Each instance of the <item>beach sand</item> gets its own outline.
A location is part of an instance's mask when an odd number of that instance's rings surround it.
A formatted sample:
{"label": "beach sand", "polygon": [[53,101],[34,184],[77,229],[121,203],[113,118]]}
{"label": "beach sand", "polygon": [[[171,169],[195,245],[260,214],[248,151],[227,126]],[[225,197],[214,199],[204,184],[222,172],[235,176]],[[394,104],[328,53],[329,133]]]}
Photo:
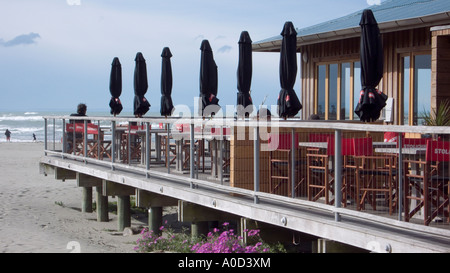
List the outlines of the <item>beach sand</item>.
{"label": "beach sand", "polygon": [[[64,182],[54,179],[53,175],[45,176],[39,173],[39,158],[44,155],[43,150],[43,143],[6,143],[2,142],[0,148],[0,252],[9,253],[68,253],[74,251],[79,251],[83,253],[133,253],[134,242],[138,239],[139,235],[123,236],[122,232],[117,232],[117,214],[109,213],[110,222],[97,222],[96,212],[90,213],[81,213],[82,190],[76,184],[76,180],[68,180]],[[147,226],[147,219],[132,219],[132,227]],[[95,189],[92,196],[95,200]],[[115,201],[110,196],[109,201]]]}

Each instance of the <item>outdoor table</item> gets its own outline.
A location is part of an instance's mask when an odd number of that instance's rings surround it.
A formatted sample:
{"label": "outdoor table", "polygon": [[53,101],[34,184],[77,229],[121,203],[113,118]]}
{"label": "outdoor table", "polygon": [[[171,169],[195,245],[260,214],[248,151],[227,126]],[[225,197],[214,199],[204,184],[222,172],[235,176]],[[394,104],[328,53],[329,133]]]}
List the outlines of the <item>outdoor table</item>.
{"label": "outdoor table", "polygon": [[[229,147],[230,135],[224,135],[223,138],[219,135],[208,133],[198,133],[198,132],[194,134],[194,139],[201,141],[209,141],[211,145],[211,179],[214,179],[222,181],[224,177],[223,166],[223,156],[224,151],[222,146]],[[172,134],[172,138],[175,139],[177,148],[176,171],[181,172],[185,171],[183,167],[183,160],[184,156],[182,146],[185,139],[190,139],[190,132],[176,132]]]}
{"label": "outdoor table", "polygon": [[[299,142],[299,146],[302,147],[312,148],[327,149],[327,142]],[[394,142],[373,142],[372,145],[376,152],[377,152],[377,149],[395,149],[396,143]],[[398,153],[398,148],[397,151]]]}
{"label": "outdoor table", "polygon": [[[408,159],[414,159],[425,160],[426,150],[426,148],[422,147],[416,147],[412,148],[402,148],[401,150],[402,156]],[[378,148],[374,151],[378,153],[394,154],[398,155],[400,152],[399,148]],[[411,171],[413,174],[417,174],[417,173],[422,170],[417,169],[417,164],[411,164]],[[419,212],[414,215],[413,218],[421,218],[424,212],[423,213],[424,208],[422,207]],[[415,195],[419,197],[421,193],[416,189],[414,187],[413,191]],[[412,204],[411,204],[414,208],[417,204],[417,200],[411,200]]]}
{"label": "outdoor table", "polygon": [[[155,133],[155,143],[156,161],[159,162],[161,161],[161,134],[167,134],[167,130],[158,128],[151,128],[149,131],[150,137],[149,135],[150,141],[150,152],[151,150],[151,135]],[[146,137],[145,139],[146,132],[145,125],[142,129],[138,129],[132,133],[137,135],[141,138],[141,164],[146,164],[145,159],[145,153],[142,151],[146,151]],[[120,148],[120,142],[122,134],[127,134],[129,130],[127,126],[117,126],[115,130],[116,134],[116,147]],[[120,161],[120,149],[117,153],[118,154],[118,158]]]}

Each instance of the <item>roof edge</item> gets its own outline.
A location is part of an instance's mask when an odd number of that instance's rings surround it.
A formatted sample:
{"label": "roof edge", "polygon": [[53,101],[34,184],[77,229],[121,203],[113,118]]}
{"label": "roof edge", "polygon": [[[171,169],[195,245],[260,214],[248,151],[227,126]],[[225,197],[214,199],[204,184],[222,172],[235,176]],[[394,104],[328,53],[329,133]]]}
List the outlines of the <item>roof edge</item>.
{"label": "roof edge", "polygon": [[[450,11],[446,11],[440,13],[391,21],[382,22],[378,24],[381,33],[385,33],[421,27],[429,27],[444,24],[450,24]],[[327,41],[343,39],[355,37],[359,37],[361,31],[359,26],[337,30],[307,35],[297,35],[297,46],[318,43]],[[258,52],[276,52],[280,50],[282,36],[278,35],[271,38],[266,39],[253,43],[252,46],[253,51]]]}

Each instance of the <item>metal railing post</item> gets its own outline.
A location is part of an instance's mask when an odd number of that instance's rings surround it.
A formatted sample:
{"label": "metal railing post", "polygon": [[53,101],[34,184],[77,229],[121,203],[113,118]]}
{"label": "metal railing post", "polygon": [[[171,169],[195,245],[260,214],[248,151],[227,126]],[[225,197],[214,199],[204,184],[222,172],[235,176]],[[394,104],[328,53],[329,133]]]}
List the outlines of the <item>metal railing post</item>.
{"label": "metal railing post", "polygon": [[[195,147],[194,130],[194,124],[192,121],[190,124],[190,177],[192,180],[195,176],[195,172],[194,167],[195,169],[194,152]],[[193,185],[191,181],[190,186],[192,189],[193,187]]]}
{"label": "metal railing post", "polygon": [[146,138],[145,142],[146,152],[145,158],[146,166],[146,178],[149,178],[149,172],[148,174],[150,167],[150,140],[150,128],[151,124],[148,122],[146,122]]}
{"label": "metal railing post", "polygon": [[220,180],[221,185],[223,185],[224,167],[223,169],[224,145],[224,136],[223,132],[224,128],[223,126],[218,126],[220,127],[220,131],[219,152],[219,157],[218,164],[219,162],[220,166],[218,166],[218,172]]}
{"label": "metal railing post", "polygon": [[66,145],[67,145],[66,133],[65,129],[66,125],[65,119],[63,119],[62,122],[63,122],[62,135],[62,153],[63,153],[62,157],[64,160],[64,153],[66,153],[67,152],[66,147],[67,149]]}
{"label": "metal railing post", "polygon": [[116,125],[115,127],[116,123],[113,119],[113,121],[111,121],[111,138],[112,136],[111,145],[111,170],[115,170],[114,166],[116,154]]}
{"label": "metal railing post", "polygon": [[[342,153],[341,151],[342,149],[341,144],[342,146],[341,137],[341,131],[339,130],[335,130],[335,167],[334,165],[335,173],[335,205],[336,209],[341,207],[342,197],[342,190],[341,192],[342,186]],[[341,221],[341,217],[339,213],[335,211],[335,221]]]}
{"label": "metal railing post", "polygon": [[398,221],[402,221],[403,201],[403,163],[402,165],[403,160],[402,151],[402,143],[403,139],[402,138],[402,133],[398,133],[398,143],[399,147],[398,164],[398,174],[397,174],[399,186],[398,184],[398,195],[397,193],[398,199]]}
{"label": "metal railing post", "polygon": [[166,151],[166,156],[167,160],[166,161],[167,169],[167,173],[170,174],[170,126],[168,123],[167,128],[167,134]]}
{"label": "metal railing post", "polygon": [[101,131],[100,124],[100,120],[98,120],[97,123],[98,127],[97,128],[97,159],[100,159],[101,158],[101,154],[102,152],[100,148],[101,144],[102,145],[101,141],[100,137],[101,139]]}
{"label": "metal railing post", "polygon": [[[44,120],[45,131],[44,129],[44,150],[46,151],[48,147],[47,146],[47,122],[48,122],[46,118]],[[47,156],[47,152],[43,153],[46,155],[44,156]]]}
{"label": "metal railing post", "polygon": [[291,177],[291,197],[294,198],[295,198],[295,171],[296,167],[295,164],[296,160],[295,159],[296,155],[295,150],[296,152],[296,146],[298,146],[298,143],[295,143],[295,130],[293,127],[291,130],[291,167],[291,173],[289,174]]}
{"label": "metal railing post", "polygon": [[128,122],[127,139],[127,159],[128,165],[131,165],[131,124],[129,120]]}
{"label": "metal railing post", "polygon": [[257,195],[260,190],[260,176],[259,172],[260,162],[260,150],[259,129],[259,125],[257,125],[254,129],[254,191],[255,193],[254,198],[254,202],[255,204],[259,204],[259,199],[258,195]]}
{"label": "metal railing post", "polygon": [[53,151],[57,150],[56,149],[56,120],[54,117],[53,122]]}
{"label": "metal railing post", "polygon": [[72,154],[75,155],[76,155],[76,120],[74,120],[72,121],[73,125],[73,129],[72,136],[73,136],[72,143],[73,148],[72,149]]}
{"label": "metal railing post", "polygon": [[84,122],[84,135],[83,139],[84,143],[83,148],[83,155],[85,164],[87,164],[87,159],[86,161],[87,155],[87,145],[88,147],[87,138],[87,120],[82,121]]}

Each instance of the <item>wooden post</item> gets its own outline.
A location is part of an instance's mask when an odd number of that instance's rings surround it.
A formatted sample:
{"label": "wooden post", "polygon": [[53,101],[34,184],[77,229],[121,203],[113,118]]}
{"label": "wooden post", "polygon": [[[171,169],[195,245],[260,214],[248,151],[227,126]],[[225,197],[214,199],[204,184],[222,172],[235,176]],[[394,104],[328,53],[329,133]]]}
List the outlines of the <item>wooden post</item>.
{"label": "wooden post", "polygon": [[100,222],[107,222],[109,221],[108,210],[108,196],[104,196],[102,193],[102,186],[97,186],[96,189],[96,199],[97,221]]}
{"label": "wooden post", "polygon": [[118,222],[118,231],[123,231],[126,227],[130,227],[131,225],[130,201],[130,196],[128,195],[119,195],[118,198],[117,206]]}
{"label": "wooden post", "polygon": [[163,211],[162,207],[150,207],[148,211],[148,222],[149,230],[152,230],[154,234],[162,235],[161,234],[160,228],[162,225]]}
{"label": "wooden post", "polygon": [[92,213],[92,187],[82,187],[82,212],[88,213]]}
{"label": "wooden post", "polygon": [[209,231],[208,221],[203,221],[199,222],[192,222],[191,225],[191,236],[194,237],[198,237],[202,235],[207,235]]}

